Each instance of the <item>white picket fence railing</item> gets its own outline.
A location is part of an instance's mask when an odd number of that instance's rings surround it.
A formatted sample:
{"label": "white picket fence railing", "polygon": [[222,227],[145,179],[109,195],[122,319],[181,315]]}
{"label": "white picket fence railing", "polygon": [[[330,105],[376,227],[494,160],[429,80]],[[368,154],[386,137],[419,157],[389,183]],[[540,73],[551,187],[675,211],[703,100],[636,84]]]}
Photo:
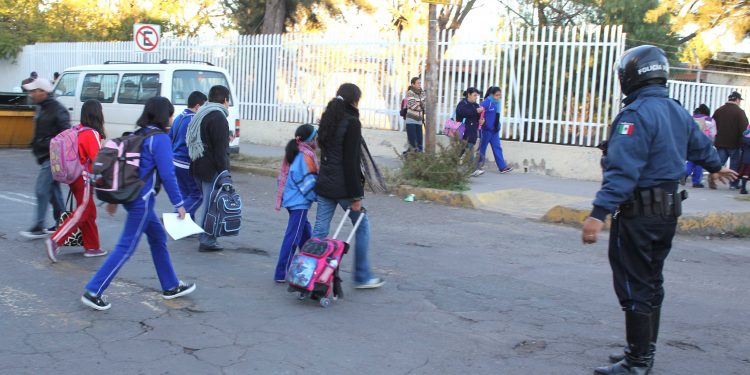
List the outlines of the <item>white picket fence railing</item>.
{"label": "white picket fence railing", "polygon": [[[400,103],[411,77],[425,75],[427,42],[424,36],[398,39],[381,35],[365,36],[309,34],[285,34],[206,39],[194,38],[163,38],[158,54],[135,53],[131,42],[73,43],[44,43],[26,47],[18,60],[24,72],[35,70],[43,77],[76,65],[103,63],[108,60],[155,62],[163,59],[208,61],[229,70],[235,83],[235,97],[243,119],[274,122],[313,122],[319,117],[341,82],[356,83],[363,91],[360,112],[363,125],[368,128],[403,130],[403,121],[398,115]],[[437,87],[438,101],[438,128],[452,114],[464,90],[471,85],[485,91],[489,86],[499,86],[502,91],[501,117],[503,126],[502,138],[535,142],[592,146],[606,138],[609,124],[620,109],[620,95],[618,81],[613,66],[624,50],[625,38],[620,26],[581,26],[560,28],[505,29],[490,38],[448,37],[447,31],[438,36],[439,73]],[[713,110],[725,101],[731,89],[749,95],[747,88],[670,81],[670,93],[691,110],[701,103],[707,103]]]}

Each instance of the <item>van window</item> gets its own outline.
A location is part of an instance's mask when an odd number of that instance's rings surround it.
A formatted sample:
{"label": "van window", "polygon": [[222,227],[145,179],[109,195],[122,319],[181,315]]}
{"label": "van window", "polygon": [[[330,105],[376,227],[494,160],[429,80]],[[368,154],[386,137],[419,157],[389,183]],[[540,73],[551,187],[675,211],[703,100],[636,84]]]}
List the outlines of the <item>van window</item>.
{"label": "van window", "polygon": [[124,74],[121,83],[118,96],[118,103],[127,104],[144,104],[150,98],[160,95],[161,86],[158,74]]}
{"label": "van window", "polygon": [[81,101],[84,101],[92,99],[97,100],[101,103],[113,103],[117,86],[119,75],[117,74],[112,74],[97,73],[93,74],[87,74],[84,78],[81,95]]}
{"label": "van window", "polygon": [[54,90],[55,96],[59,97],[70,96],[74,97],[76,95],[76,91],[78,80],[80,73],[65,73],[58,81],[57,85]]}
{"label": "van window", "polygon": [[[194,91],[199,91],[208,96],[209,89],[216,85],[222,85],[228,88],[230,87],[224,74],[220,72],[191,70],[179,70],[174,72],[172,86],[172,103],[175,105],[187,105],[187,101],[190,94]],[[230,106],[233,105],[232,93],[230,93]]]}

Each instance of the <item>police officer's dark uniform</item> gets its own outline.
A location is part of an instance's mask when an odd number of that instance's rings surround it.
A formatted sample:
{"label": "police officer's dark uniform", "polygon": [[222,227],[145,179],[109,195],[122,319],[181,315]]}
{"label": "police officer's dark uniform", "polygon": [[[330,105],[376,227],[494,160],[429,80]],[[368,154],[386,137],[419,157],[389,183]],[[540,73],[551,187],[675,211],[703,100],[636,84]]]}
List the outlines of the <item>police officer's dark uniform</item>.
{"label": "police officer's dark uniform", "polygon": [[603,163],[604,173],[602,186],[595,199],[591,217],[604,221],[608,215],[613,214],[609,245],[609,259],[613,274],[615,292],[626,315],[626,333],[627,345],[624,358],[612,366],[595,369],[595,374],[648,374],[652,365],[659,325],[661,305],[664,297],[662,269],[670,250],[685,192],[678,193],[678,182],[683,175],[686,160],[694,161],[712,173],[722,170],[720,160],[708,137],[701,132],[689,113],[677,102],[669,98],[666,85],[669,67],[665,52],[655,46],[641,46],[625,51],[618,67],[618,75],[623,93],[627,96],[624,102],[625,106],[614,120]]}

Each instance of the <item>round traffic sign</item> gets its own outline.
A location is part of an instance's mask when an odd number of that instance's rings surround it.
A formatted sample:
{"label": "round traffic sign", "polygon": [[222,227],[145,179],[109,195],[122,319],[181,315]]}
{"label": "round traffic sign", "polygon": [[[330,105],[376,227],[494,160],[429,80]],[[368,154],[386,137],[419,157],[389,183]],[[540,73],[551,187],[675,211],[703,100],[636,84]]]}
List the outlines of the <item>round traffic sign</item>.
{"label": "round traffic sign", "polygon": [[157,48],[160,41],[160,36],[157,30],[153,27],[149,25],[145,25],[136,30],[135,41],[138,48],[143,51],[148,52],[155,50]]}

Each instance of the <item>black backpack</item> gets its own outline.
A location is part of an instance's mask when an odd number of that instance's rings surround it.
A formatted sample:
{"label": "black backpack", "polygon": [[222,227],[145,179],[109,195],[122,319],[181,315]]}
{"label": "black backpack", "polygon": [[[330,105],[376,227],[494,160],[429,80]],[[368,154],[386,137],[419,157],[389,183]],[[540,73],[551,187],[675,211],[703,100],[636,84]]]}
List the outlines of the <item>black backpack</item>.
{"label": "black backpack", "polygon": [[163,131],[150,129],[142,132],[132,133],[119,138],[108,140],[100,150],[93,165],[94,185],[97,198],[102,201],[116,204],[129,203],[137,198],[145,183],[140,177],[140,161],[143,142],[149,137]]}
{"label": "black backpack", "polygon": [[218,175],[213,184],[213,188],[209,197],[204,197],[204,199],[209,199],[209,203],[203,226],[205,232],[215,237],[230,236],[235,236],[239,234],[242,218],[242,201],[240,195],[235,191],[231,177],[228,171],[225,170]]}

